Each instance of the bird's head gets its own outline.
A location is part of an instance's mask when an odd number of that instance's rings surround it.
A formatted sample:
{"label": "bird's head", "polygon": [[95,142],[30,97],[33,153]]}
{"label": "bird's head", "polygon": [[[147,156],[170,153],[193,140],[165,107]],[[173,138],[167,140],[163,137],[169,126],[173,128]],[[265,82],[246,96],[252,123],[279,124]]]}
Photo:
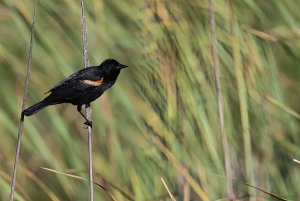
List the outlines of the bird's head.
{"label": "bird's head", "polygon": [[119,63],[117,60],[113,59],[107,59],[101,63],[100,66],[100,67],[104,69],[104,70],[107,74],[118,73],[119,73],[121,69],[128,67],[129,66]]}

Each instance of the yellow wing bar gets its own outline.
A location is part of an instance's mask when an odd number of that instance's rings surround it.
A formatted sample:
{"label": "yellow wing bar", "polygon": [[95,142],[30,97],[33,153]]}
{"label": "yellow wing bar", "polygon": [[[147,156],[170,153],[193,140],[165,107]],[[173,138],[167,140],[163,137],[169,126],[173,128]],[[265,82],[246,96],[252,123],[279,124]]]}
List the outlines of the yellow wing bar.
{"label": "yellow wing bar", "polygon": [[83,79],[84,83],[95,86],[100,86],[102,83],[104,78],[99,79],[101,80],[94,80],[96,81],[88,80],[84,80]]}

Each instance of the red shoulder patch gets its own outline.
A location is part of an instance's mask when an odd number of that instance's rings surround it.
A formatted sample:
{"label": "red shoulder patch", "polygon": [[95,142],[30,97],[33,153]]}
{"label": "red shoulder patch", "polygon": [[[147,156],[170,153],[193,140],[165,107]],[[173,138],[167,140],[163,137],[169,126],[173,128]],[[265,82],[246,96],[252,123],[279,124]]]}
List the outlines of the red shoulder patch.
{"label": "red shoulder patch", "polygon": [[102,78],[98,80],[83,80],[84,83],[95,86],[100,86],[102,83],[104,79],[105,78]]}

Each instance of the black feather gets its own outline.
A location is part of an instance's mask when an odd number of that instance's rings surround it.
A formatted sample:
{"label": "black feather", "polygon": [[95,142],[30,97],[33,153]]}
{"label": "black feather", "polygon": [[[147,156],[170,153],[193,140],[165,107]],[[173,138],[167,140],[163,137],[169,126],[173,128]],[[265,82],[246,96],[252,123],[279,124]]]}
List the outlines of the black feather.
{"label": "black feather", "polygon": [[49,105],[47,102],[43,101],[39,102],[26,109],[22,112],[22,115],[29,116],[30,116],[36,113],[45,107]]}

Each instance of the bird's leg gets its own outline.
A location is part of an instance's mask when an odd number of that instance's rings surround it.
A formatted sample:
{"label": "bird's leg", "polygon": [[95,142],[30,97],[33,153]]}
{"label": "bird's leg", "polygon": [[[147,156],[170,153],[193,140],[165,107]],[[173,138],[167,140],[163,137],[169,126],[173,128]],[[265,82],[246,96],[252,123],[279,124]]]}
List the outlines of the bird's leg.
{"label": "bird's leg", "polygon": [[83,105],[78,105],[77,108],[77,110],[86,121],[84,124],[91,127],[92,129],[92,121],[88,120],[85,115],[81,112],[82,106]]}

